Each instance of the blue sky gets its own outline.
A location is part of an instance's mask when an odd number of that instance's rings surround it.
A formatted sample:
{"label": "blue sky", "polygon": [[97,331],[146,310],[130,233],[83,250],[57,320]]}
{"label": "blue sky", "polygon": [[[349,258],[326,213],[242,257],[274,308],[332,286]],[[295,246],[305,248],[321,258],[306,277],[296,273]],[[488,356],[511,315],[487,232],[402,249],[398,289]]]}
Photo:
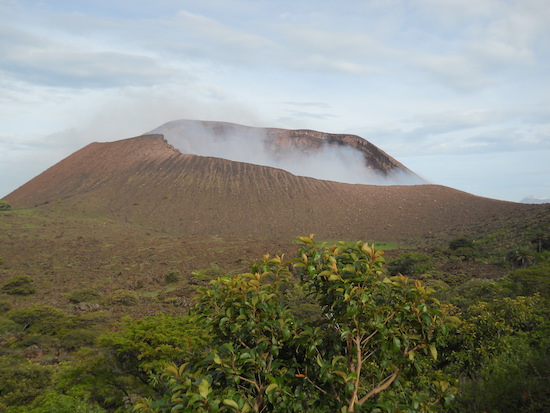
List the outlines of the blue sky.
{"label": "blue sky", "polygon": [[364,137],[431,182],[492,198],[518,202],[529,194],[550,199],[550,3],[546,0],[377,0],[372,1],[254,0],[57,1],[1,0],[0,11],[0,197],[7,194],[73,152],[94,141],[112,141],[142,134],[168,121],[179,119],[221,120],[253,126],[312,129],[336,133],[352,133]]}

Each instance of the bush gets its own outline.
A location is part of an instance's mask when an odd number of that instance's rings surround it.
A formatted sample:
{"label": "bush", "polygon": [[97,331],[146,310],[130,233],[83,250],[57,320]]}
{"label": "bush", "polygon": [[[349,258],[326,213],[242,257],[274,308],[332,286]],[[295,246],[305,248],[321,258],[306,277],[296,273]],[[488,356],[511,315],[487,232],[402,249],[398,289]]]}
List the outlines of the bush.
{"label": "bush", "polygon": [[170,270],[165,273],[164,278],[166,283],[175,283],[179,281],[180,279],[180,271],[176,270]]}
{"label": "bush", "polygon": [[474,242],[466,238],[459,238],[452,240],[449,244],[449,249],[451,250],[455,250],[461,248],[468,248],[475,249]]}
{"label": "bush", "polygon": [[18,406],[26,406],[33,402],[33,400],[44,392],[51,385],[52,370],[50,367],[38,365],[27,361],[22,356],[10,355],[8,356],[0,356],[0,405],[10,406],[10,408]]}
{"label": "bush", "polygon": [[4,317],[0,317],[0,336],[6,333],[13,333],[21,329],[19,325],[12,320],[9,319]]}
{"label": "bush", "polygon": [[57,393],[49,393],[47,394],[36,399],[36,400],[33,404],[33,409],[28,412],[31,413],[101,413],[105,411],[98,407],[93,407],[89,405],[89,402],[73,396]]}
{"label": "bush", "polygon": [[12,208],[8,201],[2,200],[0,200],[0,211],[2,211],[11,210]]}
{"label": "bush", "polygon": [[11,305],[9,302],[1,301],[0,302],[0,314],[4,313],[10,310],[12,306]]}
{"label": "bush", "polygon": [[429,262],[430,258],[427,254],[409,252],[403,254],[389,263],[388,266],[388,270],[392,275],[417,276],[421,275],[435,268]]}
{"label": "bush", "polygon": [[90,346],[94,344],[97,338],[98,334],[94,331],[82,329],[78,329],[67,332],[61,339],[61,346],[67,350],[73,351],[85,346]]}
{"label": "bush", "polygon": [[109,301],[111,304],[115,304],[127,306],[131,306],[137,304],[139,300],[139,296],[136,292],[128,290],[120,289],[115,291],[110,295]]}
{"label": "bush", "polygon": [[34,280],[28,276],[23,275],[21,276],[17,276],[12,278],[1,287],[2,291],[8,294],[15,295],[30,295],[36,292],[36,289],[33,284]]}
{"label": "bush", "polygon": [[86,289],[76,290],[69,293],[68,298],[71,303],[77,304],[81,302],[91,302],[96,301],[102,296],[99,292],[93,289]]}
{"label": "bush", "polygon": [[19,325],[23,329],[29,333],[34,334],[55,335],[59,335],[72,327],[72,320],[63,311],[53,307],[36,305],[32,307],[13,310],[7,313],[7,317]]}

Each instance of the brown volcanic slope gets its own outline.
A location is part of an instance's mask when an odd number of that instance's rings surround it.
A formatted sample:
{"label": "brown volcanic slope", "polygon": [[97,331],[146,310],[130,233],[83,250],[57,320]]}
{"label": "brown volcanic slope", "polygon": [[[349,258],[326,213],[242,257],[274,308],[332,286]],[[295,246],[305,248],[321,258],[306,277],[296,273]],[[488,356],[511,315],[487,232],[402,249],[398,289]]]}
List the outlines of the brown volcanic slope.
{"label": "brown volcanic slope", "polygon": [[346,184],[295,176],[283,170],[214,158],[183,154],[168,144],[161,135],[148,135],[109,143],[92,143],[47,170],[10,194],[5,198],[16,207],[54,208],[68,214],[117,218],[142,228],[176,234],[202,234],[290,239],[298,235],[313,233],[322,238],[407,241],[418,237],[428,237],[432,233],[516,215],[540,206],[518,204],[482,198],[442,186],[432,185],[406,186],[375,186]]}

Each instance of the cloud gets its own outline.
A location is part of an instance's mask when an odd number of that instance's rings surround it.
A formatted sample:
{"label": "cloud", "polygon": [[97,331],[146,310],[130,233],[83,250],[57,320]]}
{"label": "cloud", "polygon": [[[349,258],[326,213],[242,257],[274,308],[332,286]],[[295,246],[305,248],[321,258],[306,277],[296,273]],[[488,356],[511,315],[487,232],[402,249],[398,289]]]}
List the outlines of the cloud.
{"label": "cloud", "polygon": [[0,57],[3,61],[2,71],[14,79],[43,86],[48,86],[88,88],[115,87],[138,84],[147,85],[158,83],[159,78],[166,82],[182,82],[192,77],[180,68],[167,65],[157,58],[136,52],[118,51],[104,45],[96,45],[89,47],[79,39],[60,40],[55,37],[45,38],[31,32],[5,27],[1,29]]}

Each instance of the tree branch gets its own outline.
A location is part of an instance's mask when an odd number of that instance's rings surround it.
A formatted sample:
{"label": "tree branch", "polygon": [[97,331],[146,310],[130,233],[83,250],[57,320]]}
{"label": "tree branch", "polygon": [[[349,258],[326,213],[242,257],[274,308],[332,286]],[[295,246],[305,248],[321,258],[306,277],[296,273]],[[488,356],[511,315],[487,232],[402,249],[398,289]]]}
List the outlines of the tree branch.
{"label": "tree branch", "polygon": [[358,392],[361,372],[362,364],[363,364],[361,348],[361,337],[357,335],[354,339],[357,357],[357,362],[355,368],[355,372],[356,376],[354,384],[354,388],[353,392],[352,397],[349,404],[348,409],[349,412],[354,412],[354,407]]}
{"label": "tree branch", "polygon": [[396,369],[391,375],[387,377],[383,380],[375,387],[359,400],[358,399],[358,404],[361,405],[367,400],[374,395],[375,395],[381,392],[390,386],[393,382],[397,376],[399,372],[399,369]]}

